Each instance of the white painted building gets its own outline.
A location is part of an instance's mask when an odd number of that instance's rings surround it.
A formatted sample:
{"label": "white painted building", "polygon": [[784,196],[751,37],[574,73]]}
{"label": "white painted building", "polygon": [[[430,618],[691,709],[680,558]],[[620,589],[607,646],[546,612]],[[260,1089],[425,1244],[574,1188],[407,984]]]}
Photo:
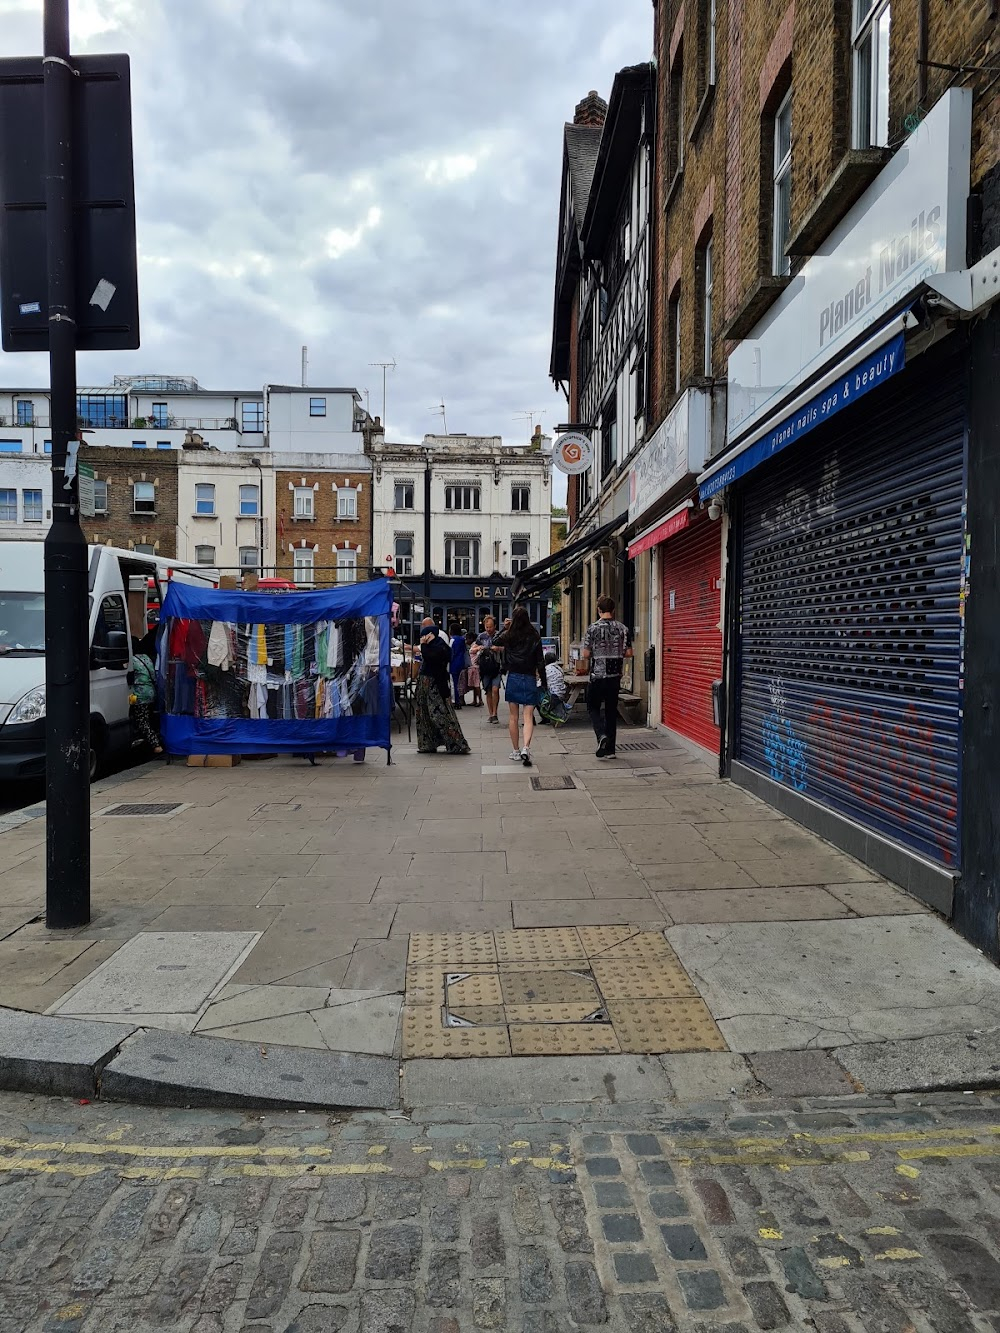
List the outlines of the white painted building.
{"label": "white painted building", "polygon": [[248,457],[234,458],[231,453],[188,450],[182,455],[177,476],[177,546],[175,554],[179,561],[210,565],[227,574],[252,573],[273,574],[276,565],[275,460],[266,450],[252,456],[260,463],[257,468]]}
{"label": "white painted building", "polygon": [[0,455],[0,540],[43,540],[51,522],[52,488],[50,461],[43,455]]}
{"label": "white painted building", "polygon": [[[367,419],[357,389],[269,385],[260,390],[207,390],[195,378],[179,376],[116,376],[112,386],[78,391],[78,419],[88,444],[151,449],[179,448],[192,433],[221,451],[329,452],[344,454],[364,452],[363,427]],[[50,406],[48,390],[36,388],[1,388],[0,393],[0,453],[50,453]]]}
{"label": "white painted building", "polygon": [[[504,447],[501,437],[452,436],[426,435],[420,445],[387,443],[382,435],[372,436],[373,492],[373,564],[393,569],[405,584],[401,598],[405,620],[412,605],[414,615],[434,614],[444,625],[456,619],[468,629],[478,628],[484,614],[507,615],[511,604],[512,576],[549,553],[551,518],[551,457],[537,446]],[[534,621],[545,628],[547,620],[547,599],[533,598],[528,605]]]}

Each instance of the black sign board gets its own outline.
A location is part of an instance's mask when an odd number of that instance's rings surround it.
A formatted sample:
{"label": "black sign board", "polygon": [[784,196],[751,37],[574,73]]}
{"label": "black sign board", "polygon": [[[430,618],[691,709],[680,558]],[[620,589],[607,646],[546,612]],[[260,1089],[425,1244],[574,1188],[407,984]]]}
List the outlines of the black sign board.
{"label": "black sign board", "polygon": [[[78,75],[73,80],[74,165],[73,170],[77,344],[78,350],[118,350],[139,348],[139,331],[129,58],[125,54],[73,56],[71,62]],[[48,344],[43,71],[41,57],[0,59],[0,319],[4,352],[47,351]]]}

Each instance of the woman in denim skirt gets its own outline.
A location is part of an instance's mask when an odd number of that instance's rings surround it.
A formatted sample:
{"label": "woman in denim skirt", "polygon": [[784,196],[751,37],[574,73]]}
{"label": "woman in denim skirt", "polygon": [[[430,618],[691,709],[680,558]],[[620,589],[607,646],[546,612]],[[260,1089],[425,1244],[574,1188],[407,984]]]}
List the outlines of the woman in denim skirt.
{"label": "woman in denim skirt", "polygon": [[[510,626],[494,639],[494,647],[503,650],[506,673],[505,695],[509,706],[509,732],[512,745],[511,760],[520,760],[525,767],[531,767],[530,748],[534,725],[534,708],[538,701],[540,684],[544,688],[546,677],[541,637],[531,622],[526,607],[518,606],[514,610]],[[520,727],[523,727],[523,743],[520,739]]]}

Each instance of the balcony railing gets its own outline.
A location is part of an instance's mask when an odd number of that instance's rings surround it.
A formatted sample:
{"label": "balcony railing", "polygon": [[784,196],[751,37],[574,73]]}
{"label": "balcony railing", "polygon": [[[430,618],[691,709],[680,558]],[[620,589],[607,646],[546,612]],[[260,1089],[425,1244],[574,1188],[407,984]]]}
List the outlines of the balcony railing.
{"label": "balcony railing", "polygon": [[239,431],[240,427],[237,419],[232,417],[222,418],[195,418],[168,416],[164,417],[138,417],[124,418],[112,416],[100,416],[98,417],[78,417],[78,426],[87,429],[169,430],[179,429],[188,430],[224,430]]}
{"label": "balcony railing", "polygon": [[34,429],[48,429],[50,425],[50,417],[36,415],[30,420],[22,420],[14,416],[6,416],[0,415],[0,428],[17,430]]}

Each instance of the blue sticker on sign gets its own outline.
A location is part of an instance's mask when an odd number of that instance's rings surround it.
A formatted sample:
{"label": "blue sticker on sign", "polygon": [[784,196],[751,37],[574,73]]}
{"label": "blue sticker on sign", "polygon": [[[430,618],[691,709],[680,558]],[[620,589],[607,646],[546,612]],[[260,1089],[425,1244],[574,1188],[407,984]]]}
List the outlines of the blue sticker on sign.
{"label": "blue sticker on sign", "polygon": [[903,369],[905,360],[905,338],[902,332],[857,365],[737,456],[726,466],[722,466],[699,486],[699,498],[705,500],[787,447]]}
{"label": "blue sticker on sign", "polygon": [[39,301],[27,302],[19,304],[19,312],[21,315],[40,314],[42,309]]}

